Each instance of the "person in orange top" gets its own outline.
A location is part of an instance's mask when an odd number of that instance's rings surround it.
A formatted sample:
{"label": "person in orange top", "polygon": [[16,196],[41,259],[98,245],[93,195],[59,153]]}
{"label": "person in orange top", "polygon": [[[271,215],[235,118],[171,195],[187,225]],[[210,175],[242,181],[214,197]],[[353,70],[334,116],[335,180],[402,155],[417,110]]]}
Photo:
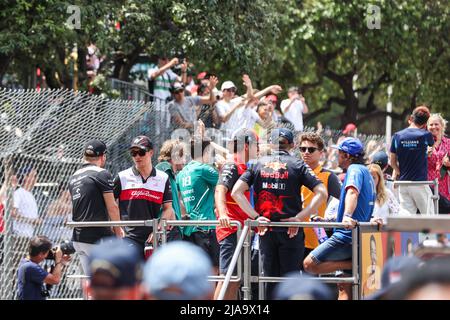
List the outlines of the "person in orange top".
{"label": "person in orange top", "polygon": [[[311,168],[318,179],[322,181],[328,191],[328,199],[320,204],[317,214],[323,219],[328,202],[332,199],[330,197],[340,198],[341,185],[337,176],[329,170],[323,168],[319,163],[319,161],[324,151],[324,141],[317,133],[304,133],[299,138],[298,145],[304,162]],[[304,228],[305,238],[305,247],[304,258],[315,248],[319,245],[318,237],[312,228]],[[313,192],[304,186],[302,186],[301,193],[304,207],[308,206],[314,196]],[[309,217],[303,221],[310,221]],[[330,228],[329,231],[333,232]]]}

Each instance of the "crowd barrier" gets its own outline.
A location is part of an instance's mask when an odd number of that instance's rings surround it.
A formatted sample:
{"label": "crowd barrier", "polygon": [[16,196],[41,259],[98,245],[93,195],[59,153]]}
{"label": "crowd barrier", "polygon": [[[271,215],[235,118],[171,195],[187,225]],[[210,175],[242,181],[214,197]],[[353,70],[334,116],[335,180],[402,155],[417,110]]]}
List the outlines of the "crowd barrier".
{"label": "crowd barrier", "polygon": [[[362,290],[362,258],[364,249],[361,241],[363,234],[397,231],[403,232],[418,231],[427,233],[434,232],[450,232],[450,216],[419,216],[415,217],[388,217],[387,224],[382,226],[372,222],[359,223],[352,229],[352,277],[316,277],[312,279],[325,283],[352,283],[353,300],[359,300],[363,297]],[[217,300],[223,300],[226,291],[230,282],[243,282],[242,290],[244,300],[252,300],[251,284],[256,283],[279,282],[290,279],[285,277],[251,276],[251,229],[259,226],[270,227],[294,227],[309,228],[313,227],[332,228],[344,228],[346,224],[330,222],[274,222],[266,223],[248,219],[244,224],[244,228],[237,220],[230,223],[237,227],[238,239],[237,245],[227,272],[225,276],[210,276],[209,281],[224,281]],[[167,241],[167,226],[217,226],[219,222],[215,220],[210,221],[200,220],[162,220],[162,228],[158,230],[158,219],[152,220],[111,222],[70,222],[66,226],[74,227],[123,226],[151,226],[157,231],[153,239],[153,245],[156,250]],[[260,292],[259,300],[265,300],[264,294]],[[236,268],[238,268],[236,276],[231,276]]]}

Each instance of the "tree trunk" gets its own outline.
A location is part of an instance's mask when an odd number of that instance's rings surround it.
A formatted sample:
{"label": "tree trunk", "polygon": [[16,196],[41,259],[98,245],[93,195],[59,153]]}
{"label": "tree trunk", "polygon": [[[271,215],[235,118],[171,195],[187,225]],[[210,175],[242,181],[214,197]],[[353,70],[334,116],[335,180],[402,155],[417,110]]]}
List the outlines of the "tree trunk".
{"label": "tree trunk", "polygon": [[142,51],[142,48],[138,47],[136,47],[132,52],[132,53],[126,56],[125,62],[122,66],[121,71],[120,69],[119,79],[123,81],[129,81],[129,74],[132,67],[133,67]]}
{"label": "tree trunk", "polygon": [[11,55],[0,54],[0,83],[1,85],[4,76],[12,60],[13,56]]}

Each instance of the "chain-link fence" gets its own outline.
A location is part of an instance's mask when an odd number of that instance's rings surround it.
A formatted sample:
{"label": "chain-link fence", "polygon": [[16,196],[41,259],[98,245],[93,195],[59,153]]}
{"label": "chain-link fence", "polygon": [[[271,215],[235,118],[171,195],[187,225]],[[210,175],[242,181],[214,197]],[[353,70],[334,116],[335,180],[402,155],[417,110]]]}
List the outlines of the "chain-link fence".
{"label": "chain-link fence", "polygon": [[[17,277],[17,268],[21,259],[26,256],[29,239],[34,235],[47,235],[55,245],[71,238],[72,230],[66,227],[65,223],[70,219],[72,207],[70,195],[67,188],[68,178],[80,167],[83,147],[87,141],[96,138],[103,140],[108,145],[107,168],[114,175],[130,166],[132,161],[127,151],[133,137],[142,134],[148,135],[154,143],[155,161],[160,147],[165,140],[175,136],[186,141],[192,132],[187,130],[178,130],[172,120],[165,101],[147,102],[150,95],[144,93],[145,99],[138,100],[111,100],[85,93],[65,90],[10,90],[0,89],[0,251],[2,255],[0,262],[0,299],[14,299],[16,295]],[[82,293],[79,278],[66,276],[81,274],[79,261],[75,253],[72,261],[64,272],[62,282],[51,290],[51,298],[82,298]],[[328,145],[338,143],[341,131],[325,130],[321,133]],[[378,147],[383,147],[385,137],[357,135],[367,145],[371,143]],[[218,144],[227,147],[222,138],[225,134],[219,130],[209,130],[210,137]],[[304,131],[314,131],[312,127]]]}
{"label": "chain-link fence", "polygon": [[[111,153],[108,158],[108,167],[115,170],[129,166],[130,161],[123,149],[128,147],[131,137],[144,127],[140,122],[144,114],[152,111],[151,104],[137,101],[110,100],[84,93],[65,90],[22,90],[16,91],[0,90],[0,158],[1,208],[2,214],[1,247],[2,257],[0,267],[1,299],[14,299],[16,294],[17,279],[17,268],[21,259],[26,256],[29,239],[34,235],[47,235],[55,245],[71,238],[72,230],[64,226],[65,222],[71,217],[72,203],[67,187],[68,179],[80,166],[83,147],[86,142],[94,138],[102,139],[110,148]],[[81,297],[81,289],[79,280],[66,278],[67,275],[80,274],[78,259],[75,255],[64,273],[65,277],[51,292],[51,297],[66,298],[74,298]]]}

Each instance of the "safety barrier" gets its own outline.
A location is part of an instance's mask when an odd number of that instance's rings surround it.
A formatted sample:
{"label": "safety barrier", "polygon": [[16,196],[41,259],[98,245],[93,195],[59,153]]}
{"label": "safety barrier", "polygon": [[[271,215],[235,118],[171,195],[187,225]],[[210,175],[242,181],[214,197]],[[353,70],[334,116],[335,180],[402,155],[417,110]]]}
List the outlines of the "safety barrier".
{"label": "safety barrier", "polygon": [[[353,227],[352,232],[352,277],[332,278],[314,278],[315,280],[326,283],[352,283],[352,289],[354,300],[359,300],[359,280],[358,265],[359,267],[358,258],[358,245],[359,241],[358,236],[358,229]],[[244,293],[244,300],[251,300],[251,282],[280,282],[290,278],[280,277],[257,276],[259,277],[251,276],[251,267],[250,250],[249,246],[244,246],[244,284],[242,289]],[[249,228],[261,226],[268,227],[312,227],[335,228],[344,228],[346,225],[342,223],[318,222],[275,222],[265,223],[254,220],[247,220],[244,225],[249,227]],[[251,235],[248,231],[246,235],[241,235],[247,237],[247,242],[250,243],[251,239]]]}
{"label": "safety barrier", "polygon": [[[66,225],[73,228],[76,227],[114,227],[119,226],[117,227],[134,226],[142,226],[153,227],[153,230],[158,230],[158,226],[159,220],[157,219],[150,220],[140,220],[118,221],[100,221],[78,222],[68,222]],[[154,248],[156,248],[158,244],[158,240],[157,237],[153,237],[152,242]]]}
{"label": "safety barrier", "polygon": [[427,181],[393,181],[394,185],[404,186],[408,186],[429,185],[433,185],[433,192],[434,192],[431,198],[434,203],[434,214],[438,215],[439,213],[439,192],[438,187],[439,189],[439,183],[437,177],[435,180]]}
{"label": "safety barrier", "polygon": [[[161,231],[157,232],[162,234],[162,244],[165,244],[167,241],[167,226],[217,226],[220,222],[217,220],[207,220],[209,221],[201,220],[162,220],[162,226]],[[231,277],[231,271],[228,281],[236,282],[240,282],[242,277],[242,271],[241,264],[239,264],[238,269],[237,276]],[[231,220],[230,224],[237,227],[237,235],[240,239],[242,232],[242,227],[240,221]],[[211,281],[219,281],[226,280],[228,276],[210,276],[209,279]]]}
{"label": "safety barrier", "polygon": [[[211,220],[207,221],[203,220],[162,220],[161,230],[158,229],[159,219],[153,219],[151,220],[108,221],[82,222],[68,222],[66,226],[71,227],[113,227],[118,226],[122,227],[129,226],[144,226],[153,227],[153,230],[157,230],[152,239],[152,244],[155,251],[159,245],[159,241],[161,238],[161,244],[165,244],[167,241],[167,232],[166,228],[169,226],[217,226],[220,222],[217,220]],[[237,235],[240,236],[242,229],[240,222],[232,220],[230,224],[237,227]],[[230,278],[233,282],[237,282],[241,281],[242,273],[242,269],[238,268],[238,276]],[[209,281],[220,281],[225,279],[225,276],[210,276]]]}
{"label": "safety barrier", "polygon": [[[241,223],[232,220],[232,225],[237,226],[238,242],[229,267],[225,276],[211,276],[209,281],[224,281],[217,300],[223,300],[225,293],[230,282],[236,282],[243,281],[242,289],[245,300],[251,300],[251,283],[258,283],[279,282],[291,279],[286,277],[251,276],[251,229],[258,226],[271,227],[296,227],[309,228],[313,227],[332,228],[343,228],[347,225],[342,223],[320,222],[272,222],[268,223],[247,219],[241,231]],[[352,229],[352,277],[315,277],[314,280],[325,283],[352,283],[352,292],[354,301],[361,299],[362,259],[363,249],[361,244],[362,234],[386,231],[401,231],[442,232],[450,230],[450,217],[444,216],[422,217],[388,217],[388,224],[380,227],[377,223],[357,223],[356,227]],[[153,220],[110,222],[71,222],[66,225],[70,227],[127,226],[151,226],[157,231],[153,239],[154,249],[158,247],[160,238],[163,245],[167,240],[167,226],[211,226],[219,224],[218,220],[210,221],[198,220],[194,221],[174,220],[161,221],[162,228],[158,231],[158,219]],[[237,265],[239,275],[231,277]],[[239,258],[243,259],[243,263],[238,263]],[[240,252],[244,249],[243,256]],[[260,295],[261,300],[265,297]]]}

